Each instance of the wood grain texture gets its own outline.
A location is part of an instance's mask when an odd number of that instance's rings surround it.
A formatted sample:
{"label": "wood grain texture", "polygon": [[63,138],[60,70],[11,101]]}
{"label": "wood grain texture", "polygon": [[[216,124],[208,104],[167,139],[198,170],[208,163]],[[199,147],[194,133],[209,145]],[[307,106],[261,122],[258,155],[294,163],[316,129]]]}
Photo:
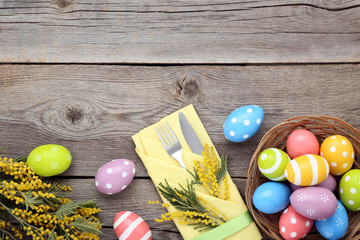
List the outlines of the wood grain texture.
{"label": "wood grain texture", "polygon": [[217,1],[213,0],[193,1],[178,0],[174,1],[135,1],[125,0],[121,1],[107,0],[100,1],[82,0],[48,0],[44,1],[0,0],[0,37],[1,43],[0,62],[65,63],[141,63],[149,64],[164,63],[293,63],[316,62],[360,62],[360,47],[359,43],[360,31],[360,0],[301,0],[285,0]]}
{"label": "wood grain texture", "polygon": [[[135,146],[131,139],[132,135],[182,107],[193,104],[219,153],[228,153],[230,174],[235,177],[246,177],[249,161],[260,139],[270,128],[291,117],[303,115],[327,115],[340,118],[360,129],[360,94],[360,64],[348,65],[260,66],[185,66],[163,67],[84,65],[0,65],[0,146],[11,146],[6,152],[9,156],[28,155],[32,149],[42,144],[55,143],[66,146],[73,155],[73,164],[63,175],[77,177],[87,176],[92,178],[100,166],[114,158],[127,158],[135,162],[137,170],[136,177],[148,177],[147,172],[134,150]],[[232,143],[226,140],[222,132],[222,127],[227,115],[236,108],[248,104],[255,104],[263,107],[265,114],[265,120],[258,133],[246,142]]]}

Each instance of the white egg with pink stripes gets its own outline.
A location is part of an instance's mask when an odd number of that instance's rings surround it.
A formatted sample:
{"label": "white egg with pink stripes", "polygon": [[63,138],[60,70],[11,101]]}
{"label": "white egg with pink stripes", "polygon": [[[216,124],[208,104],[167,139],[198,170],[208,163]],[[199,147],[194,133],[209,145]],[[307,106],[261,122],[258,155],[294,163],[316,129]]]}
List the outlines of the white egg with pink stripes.
{"label": "white egg with pink stripes", "polygon": [[152,234],[150,229],[147,223],[141,217],[134,213],[129,211],[119,211],[115,216],[113,225],[116,235],[117,236],[119,240],[152,240]]}

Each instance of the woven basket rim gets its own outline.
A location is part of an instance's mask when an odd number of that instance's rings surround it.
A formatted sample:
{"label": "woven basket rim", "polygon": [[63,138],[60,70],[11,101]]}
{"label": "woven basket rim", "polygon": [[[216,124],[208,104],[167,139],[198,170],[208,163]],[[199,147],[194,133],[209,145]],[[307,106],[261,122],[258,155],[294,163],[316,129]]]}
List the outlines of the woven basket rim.
{"label": "woven basket rim", "polygon": [[[318,116],[304,115],[290,118],[276,125],[266,132],[259,142],[257,147],[252,156],[247,173],[247,179],[245,189],[245,196],[246,204],[258,227],[269,237],[273,239],[282,239],[278,229],[278,218],[281,214],[263,214],[253,207],[252,200],[252,196],[257,186],[258,186],[263,182],[268,181],[262,175],[258,169],[257,164],[258,157],[263,150],[270,147],[276,147],[283,150],[285,147],[286,140],[289,133],[296,129],[301,128],[306,129],[314,133],[321,145],[321,140],[328,136],[336,134],[343,135],[348,138],[354,147],[355,157],[353,168],[360,168],[359,160],[360,156],[360,130],[356,128],[347,122],[336,117],[317,115]],[[349,229],[345,236],[347,240],[352,239],[360,239],[360,213],[359,211],[355,213],[353,211],[349,217]],[[322,238],[320,234],[315,231],[311,231],[304,239],[317,239]]]}

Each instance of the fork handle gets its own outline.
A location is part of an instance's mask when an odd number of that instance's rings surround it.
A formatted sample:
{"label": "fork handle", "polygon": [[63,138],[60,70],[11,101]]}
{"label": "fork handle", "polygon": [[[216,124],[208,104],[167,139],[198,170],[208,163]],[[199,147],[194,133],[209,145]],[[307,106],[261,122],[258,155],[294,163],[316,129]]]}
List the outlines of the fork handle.
{"label": "fork handle", "polygon": [[181,167],[185,168],[186,170],[186,167],[183,160],[182,155],[182,150],[180,150],[176,152],[171,155],[173,158],[177,160]]}

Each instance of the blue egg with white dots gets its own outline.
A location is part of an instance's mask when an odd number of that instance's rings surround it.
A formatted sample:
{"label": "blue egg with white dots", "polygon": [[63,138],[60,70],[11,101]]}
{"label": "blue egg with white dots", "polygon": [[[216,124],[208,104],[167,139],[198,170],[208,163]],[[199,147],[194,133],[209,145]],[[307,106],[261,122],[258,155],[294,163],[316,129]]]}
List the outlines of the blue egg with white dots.
{"label": "blue egg with white dots", "polygon": [[246,140],[252,137],[259,129],[262,124],[264,117],[264,113],[262,108],[258,106],[254,105],[247,105],[236,109],[227,117],[224,124],[223,129],[224,134],[227,139],[232,142],[241,142]]}
{"label": "blue egg with white dots", "polygon": [[330,218],[322,220],[317,220],[315,221],[315,225],[319,233],[325,238],[331,240],[341,239],[345,234],[348,228],[349,221],[348,218],[347,212],[343,204],[338,200],[338,206],[335,212]]}

